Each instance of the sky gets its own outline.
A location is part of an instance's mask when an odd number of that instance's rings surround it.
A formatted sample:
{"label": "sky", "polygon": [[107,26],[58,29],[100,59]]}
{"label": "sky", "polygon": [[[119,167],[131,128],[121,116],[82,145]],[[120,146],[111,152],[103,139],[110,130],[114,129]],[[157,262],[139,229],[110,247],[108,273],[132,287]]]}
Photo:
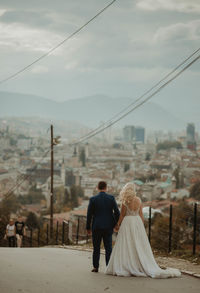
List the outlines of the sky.
{"label": "sky", "polygon": [[[52,100],[61,101],[99,94],[103,94],[113,97],[127,97],[136,98],[158,81],[162,77],[176,66],[200,46],[200,0],[118,0],[100,16],[75,36],[54,52],[15,78],[0,85],[0,91],[27,93],[42,96]],[[29,64],[63,40],[87,21],[111,1],[107,0],[36,0],[32,1],[22,0],[0,0],[0,81]],[[173,109],[181,105],[182,114],[190,110],[191,103],[195,103],[196,110],[200,105],[199,89],[200,73],[200,62],[197,62],[180,77],[167,87],[164,91],[154,98],[154,101],[166,108]]]}

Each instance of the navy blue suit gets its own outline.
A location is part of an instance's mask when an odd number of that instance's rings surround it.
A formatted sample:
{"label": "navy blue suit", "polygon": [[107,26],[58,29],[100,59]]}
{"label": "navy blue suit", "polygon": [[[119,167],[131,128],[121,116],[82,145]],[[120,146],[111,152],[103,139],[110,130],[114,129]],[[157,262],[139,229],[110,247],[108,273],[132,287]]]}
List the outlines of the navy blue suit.
{"label": "navy blue suit", "polygon": [[108,264],[112,250],[112,237],[113,229],[117,222],[119,218],[120,213],[116,202],[114,196],[108,194],[104,192],[101,192],[97,195],[92,197],[89,202],[87,214],[87,222],[86,229],[91,231],[91,223],[92,225],[92,229],[93,249],[94,247],[93,254],[93,266],[98,269],[99,266],[100,250],[101,241],[103,240],[106,253],[106,265]]}

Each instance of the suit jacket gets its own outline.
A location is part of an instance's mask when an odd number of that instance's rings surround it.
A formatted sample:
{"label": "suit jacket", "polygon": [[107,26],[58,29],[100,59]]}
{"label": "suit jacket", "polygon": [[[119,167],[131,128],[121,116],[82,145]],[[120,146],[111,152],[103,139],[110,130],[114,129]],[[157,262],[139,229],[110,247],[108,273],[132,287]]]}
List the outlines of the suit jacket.
{"label": "suit jacket", "polygon": [[92,224],[92,230],[104,229],[105,230],[113,230],[113,229],[119,218],[120,213],[116,202],[114,196],[108,194],[104,192],[101,192],[95,196],[91,197],[89,202],[87,214],[87,221],[86,228],[87,230],[91,230],[91,222]]}

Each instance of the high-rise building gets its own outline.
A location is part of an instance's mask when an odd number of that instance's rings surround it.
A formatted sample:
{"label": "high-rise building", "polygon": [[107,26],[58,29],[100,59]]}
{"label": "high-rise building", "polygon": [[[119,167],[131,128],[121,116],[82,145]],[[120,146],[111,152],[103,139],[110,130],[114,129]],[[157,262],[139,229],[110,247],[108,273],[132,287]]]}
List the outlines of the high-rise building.
{"label": "high-rise building", "polygon": [[145,135],[145,129],[143,127],[137,126],[135,129],[135,137],[137,142],[142,142],[144,145]]}
{"label": "high-rise building", "polygon": [[130,125],[129,126],[125,126],[123,129],[123,133],[124,141],[128,142],[132,142],[134,140],[135,136],[135,127]]}
{"label": "high-rise building", "polygon": [[193,123],[188,123],[186,132],[187,142],[187,148],[193,150],[197,149],[196,148],[195,133],[195,127]]}
{"label": "high-rise building", "polygon": [[129,142],[140,142],[144,143],[145,137],[145,129],[143,127],[130,125],[129,126],[125,126],[123,129],[123,133],[124,141]]}

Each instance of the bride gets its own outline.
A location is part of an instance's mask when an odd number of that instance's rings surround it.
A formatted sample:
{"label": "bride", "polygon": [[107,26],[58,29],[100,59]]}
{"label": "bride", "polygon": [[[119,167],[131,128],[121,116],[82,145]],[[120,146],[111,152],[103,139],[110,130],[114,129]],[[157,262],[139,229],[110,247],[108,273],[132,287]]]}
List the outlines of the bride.
{"label": "bride", "polygon": [[167,268],[166,270],[160,268],[156,262],[153,255],[146,233],[143,222],[144,222],[142,211],[142,204],[140,198],[136,196],[135,187],[134,183],[127,183],[122,189],[120,193],[122,204],[121,212],[119,220],[114,230],[119,233],[118,234],[115,245],[112,252],[110,260],[106,269],[106,274],[109,274],[121,276],[141,276],[145,277],[148,276],[154,278],[160,278],[179,277],[181,274],[179,270],[171,268]]}

